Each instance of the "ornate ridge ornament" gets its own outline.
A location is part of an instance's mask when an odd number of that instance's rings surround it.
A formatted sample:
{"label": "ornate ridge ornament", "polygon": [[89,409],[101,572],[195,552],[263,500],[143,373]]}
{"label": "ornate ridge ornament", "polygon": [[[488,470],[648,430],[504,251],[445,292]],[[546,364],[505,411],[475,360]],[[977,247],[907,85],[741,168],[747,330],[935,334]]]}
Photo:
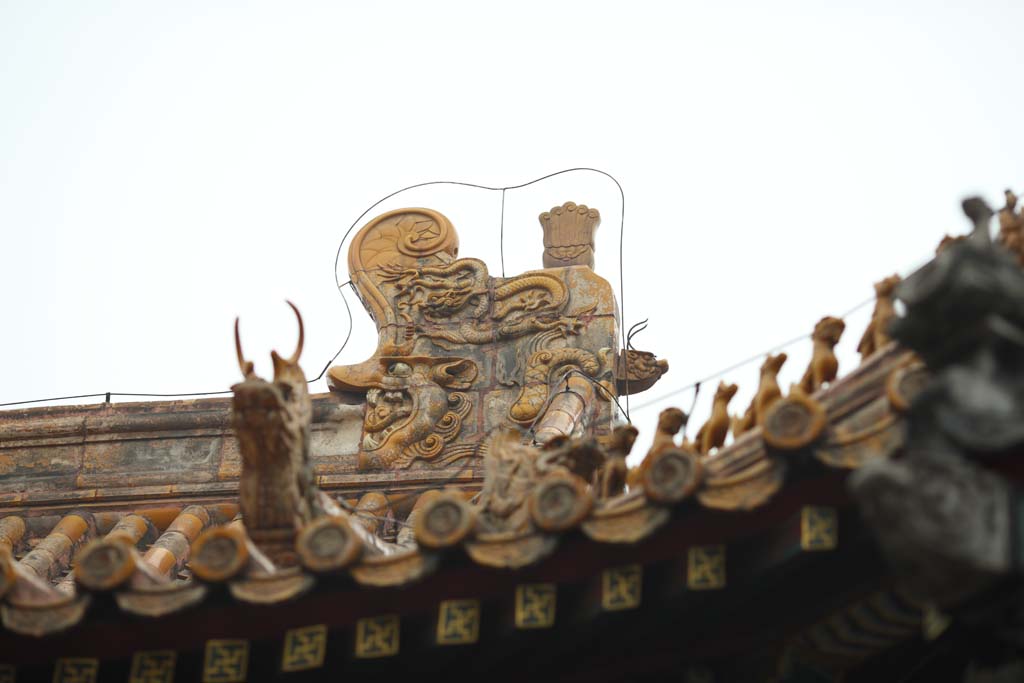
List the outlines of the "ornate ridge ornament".
{"label": "ornate ridge ornament", "polygon": [[297,563],[293,543],[300,528],[322,513],[309,454],[312,407],[304,373],[298,363],[304,340],[302,318],[294,304],[288,302],[295,312],[299,327],[298,344],[293,354],[287,359],[272,351],[274,377],[271,383],[255,375],[252,363],[244,358],[236,319],[235,338],[238,361],[245,380],[233,386],[232,421],[239,443],[243,464],[239,486],[239,503],[249,537],[276,564],[287,567]]}
{"label": "ornate ridge ornament", "polygon": [[544,252],[543,261],[545,268],[581,265],[594,268],[594,234],[599,226],[601,218],[598,210],[570,202],[560,205],[538,216],[544,232]]}
{"label": "ornate ridge ornament", "polygon": [[[570,202],[551,211],[546,223],[558,246],[569,248],[549,268],[505,278],[492,277],[483,260],[458,257],[458,237],[449,219],[434,210],[419,208],[393,210],[369,221],[353,238],[348,258],[351,280],[378,329],[378,347],[374,356],[361,364],[331,367],[327,376],[330,389],[367,405],[361,438],[359,469],[369,470],[448,465],[467,457],[483,457],[489,433],[509,427],[534,427],[533,436],[540,442],[562,435],[607,434],[611,428],[611,400],[626,371],[630,372],[631,393],[652,385],[667,369],[667,364],[641,352],[632,352],[635,365],[618,362],[616,304],[610,285],[589,267],[593,261],[593,232],[599,221],[599,212]],[[578,401],[559,400],[558,389],[571,393]],[[545,419],[545,411],[560,413],[557,418]]]}

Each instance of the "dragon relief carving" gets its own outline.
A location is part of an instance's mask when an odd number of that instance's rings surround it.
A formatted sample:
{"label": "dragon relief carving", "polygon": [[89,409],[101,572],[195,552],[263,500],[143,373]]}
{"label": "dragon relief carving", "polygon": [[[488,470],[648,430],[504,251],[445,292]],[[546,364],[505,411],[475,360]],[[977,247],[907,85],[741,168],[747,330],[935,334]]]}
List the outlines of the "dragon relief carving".
{"label": "dragon relief carving", "polygon": [[[611,286],[583,263],[504,278],[493,278],[483,260],[458,257],[458,236],[448,218],[425,207],[391,211],[369,221],[355,234],[347,256],[351,282],[379,331],[376,354],[361,364],[329,368],[329,388],[366,404],[359,456],[359,469],[404,468],[420,463],[445,465],[465,457],[481,457],[488,447],[483,436],[498,427],[528,424],[539,418],[553,384],[575,372],[602,386],[583,399],[579,424],[601,425],[610,420],[607,398],[616,394],[615,303]],[[579,206],[561,229],[598,213]],[[651,366],[643,375],[660,376],[666,369],[665,363],[645,358]],[[628,367],[634,373],[643,363],[635,362]]]}
{"label": "dragon relief carving", "polygon": [[359,462],[359,469],[408,468],[416,459],[443,465],[476,453],[474,446],[448,446],[460,434],[464,421],[472,409],[472,402],[466,394],[456,390],[468,388],[479,373],[476,364],[469,359],[404,356],[400,357],[383,357],[362,365],[332,369],[333,388],[343,391],[366,391],[366,410]]}
{"label": "dragon relief carving", "polygon": [[561,314],[570,299],[566,284],[559,277],[543,272],[526,273],[494,285],[485,263],[477,259],[465,258],[444,265],[410,268],[389,264],[382,267],[380,279],[395,288],[394,304],[401,320],[414,327],[415,333],[432,341],[443,348],[463,344],[478,345],[556,329],[564,336],[578,334],[594,306],[568,317]]}
{"label": "dragon relief carving", "polygon": [[[514,422],[527,425],[537,417],[551,393],[553,380],[575,369],[592,378],[598,377],[607,366],[610,350],[602,350],[605,362],[601,362],[598,355],[584,349],[570,348],[544,349],[537,351],[530,356],[527,365],[524,384],[516,400],[509,409],[509,415]],[[602,384],[612,396],[607,380]]]}

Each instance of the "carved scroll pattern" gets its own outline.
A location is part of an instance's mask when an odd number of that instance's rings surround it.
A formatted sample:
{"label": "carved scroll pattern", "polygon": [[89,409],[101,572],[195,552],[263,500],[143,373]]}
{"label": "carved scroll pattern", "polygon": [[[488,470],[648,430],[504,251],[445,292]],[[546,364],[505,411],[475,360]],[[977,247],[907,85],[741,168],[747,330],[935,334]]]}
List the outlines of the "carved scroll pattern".
{"label": "carved scroll pattern", "polygon": [[583,323],[578,319],[592,311],[580,311],[574,316],[563,316],[562,312],[570,299],[566,285],[556,276],[541,272],[529,273],[492,285],[486,265],[477,259],[461,259],[442,266],[411,268],[389,265],[381,269],[380,281],[395,288],[394,303],[400,321],[415,326],[415,332],[446,348],[450,345],[467,344],[478,345],[556,329],[564,336],[577,334]]}

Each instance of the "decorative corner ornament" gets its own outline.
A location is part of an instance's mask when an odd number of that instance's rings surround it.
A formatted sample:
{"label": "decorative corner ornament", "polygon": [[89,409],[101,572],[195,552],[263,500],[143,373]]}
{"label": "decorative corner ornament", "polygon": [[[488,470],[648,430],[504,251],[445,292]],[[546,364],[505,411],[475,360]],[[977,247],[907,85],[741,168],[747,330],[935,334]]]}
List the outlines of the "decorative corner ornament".
{"label": "decorative corner ornament", "polygon": [[643,569],[641,565],[636,564],[605,570],[602,574],[602,608],[606,611],[615,611],[638,608],[641,603],[642,595]]}
{"label": "decorative corner ornament", "polygon": [[557,595],[557,586],[552,583],[543,583],[539,584],[521,584],[517,586],[515,598],[515,624],[518,629],[531,629],[550,628],[554,626],[556,617]]}
{"label": "decorative corner ornament", "polygon": [[281,671],[286,672],[303,671],[322,667],[326,656],[327,642],[327,625],[320,624],[306,627],[288,630],[285,635],[281,663]]}
{"label": "decorative corner ornament", "polygon": [[360,658],[376,658],[393,656],[398,654],[400,646],[400,618],[396,615],[384,615],[359,619],[357,623],[355,649],[355,657]]}
{"label": "decorative corner ornament", "polygon": [[129,678],[129,683],[173,683],[177,653],[172,650],[162,650],[160,651],[145,651],[137,652],[133,655]]}
{"label": "decorative corner ornament", "polygon": [[[348,263],[351,281],[378,328],[378,346],[374,356],[362,363],[330,368],[327,380],[332,391],[353,396],[365,395],[366,409],[358,465],[363,471],[449,465],[461,459],[483,456],[487,435],[499,428],[515,425],[543,425],[545,402],[551,387],[572,374],[572,382],[586,383],[590,395],[571,427],[604,425],[611,421],[610,399],[615,397],[616,306],[610,284],[589,269],[564,267],[572,261],[559,261],[554,267],[504,278],[492,277],[483,260],[458,257],[458,237],[450,221],[438,212],[418,207],[389,212],[366,223],[351,241]],[[588,208],[571,220],[564,212],[552,224],[560,235],[577,223],[596,225]],[[592,239],[583,246],[592,257]]]}
{"label": "decorative corner ornament", "polygon": [[55,661],[53,683],[95,683],[98,679],[99,664],[97,659],[91,658],[60,658]]}
{"label": "decorative corner ornament", "polygon": [[207,641],[203,663],[203,683],[245,683],[247,674],[249,654],[249,640],[234,639],[230,640],[218,639]]}
{"label": "decorative corner ornament", "polygon": [[806,551],[823,551],[832,550],[838,547],[838,515],[834,507],[804,506],[801,511],[801,548]]}
{"label": "decorative corner ornament", "polygon": [[712,545],[708,546],[694,546],[689,549],[687,561],[687,587],[692,590],[712,590],[725,588],[727,583],[726,572],[726,549],[724,545]]}
{"label": "decorative corner ornament", "polygon": [[545,268],[552,268],[570,266],[581,266],[594,267],[594,235],[601,221],[599,210],[571,202],[567,202],[561,206],[554,207],[549,211],[540,214],[539,219],[544,232],[544,248],[543,263]]}
{"label": "decorative corner ornament", "polygon": [[480,619],[480,604],[478,600],[472,599],[450,600],[442,601],[439,608],[436,637],[438,645],[460,645],[476,643],[479,639]]}

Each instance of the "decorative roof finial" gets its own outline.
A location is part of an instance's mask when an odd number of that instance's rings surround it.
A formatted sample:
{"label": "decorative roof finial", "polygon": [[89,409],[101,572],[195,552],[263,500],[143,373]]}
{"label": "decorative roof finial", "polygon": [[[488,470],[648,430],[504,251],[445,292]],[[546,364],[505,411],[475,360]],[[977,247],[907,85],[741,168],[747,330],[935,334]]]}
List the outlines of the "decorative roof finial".
{"label": "decorative roof finial", "polygon": [[600,223],[599,210],[568,202],[559,207],[553,207],[550,211],[540,214],[539,219],[544,231],[544,247],[543,266],[549,268],[582,265],[594,268],[594,234]]}

